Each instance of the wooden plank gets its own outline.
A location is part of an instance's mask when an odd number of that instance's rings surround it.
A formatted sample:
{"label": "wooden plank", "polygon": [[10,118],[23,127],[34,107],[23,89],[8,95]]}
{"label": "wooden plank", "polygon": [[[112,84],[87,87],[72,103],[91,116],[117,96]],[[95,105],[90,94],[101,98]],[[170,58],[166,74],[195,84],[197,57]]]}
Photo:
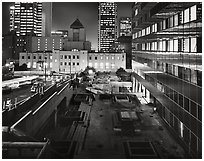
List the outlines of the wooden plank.
{"label": "wooden plank", "polygon": [[72,140],[72,138],[76,129],[76,126],[73,124],[70,129],[66,140]]}
{"label": "wooden plank", "polygon": [[43,146],[47,143],[45,142],[2,142],[2,148],[43,148]]}

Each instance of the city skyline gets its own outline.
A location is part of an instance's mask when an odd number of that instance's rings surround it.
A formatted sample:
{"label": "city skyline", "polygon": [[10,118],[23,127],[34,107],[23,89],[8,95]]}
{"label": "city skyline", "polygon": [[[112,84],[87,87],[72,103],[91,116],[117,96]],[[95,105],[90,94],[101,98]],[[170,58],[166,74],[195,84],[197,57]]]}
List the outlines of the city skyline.
{"label": "city skyline", "polygon": [[99,11],[98,20],[99,18],[98,25],[98,50],[103,52],[108,51],[109,51],[112,45],[117,39],[118,35],[117,36],[118,31],[117,18],[117,3],[111,2],[100,2],[99,5]]}
{"label": "city skyline", "polygon": [[[98,38],[98,2],[53,2],[53,16],[52,31],[57,30],[67,30],[73,21],[77,18],[81,21],[84,26],[86,30],[87,36],[87,40],[91,42],[92,44],[92,48],[96,50],[97,50]],[[9,22],[9,7],[14,3],[7,2],[3,2],[2,5],[2,19],[4,23],[2,25],[2,33],[4,34],[8,33],[9,29],[8,30]],[[131,17],[131,8],[132,2],[117,2],[118,6],[118,13],[117,22],[119,22],[119,18],[124,16],[128,16]],[[61,16],[67,14],[69,16]],[[76,10],[77,6],[80,9]]]}

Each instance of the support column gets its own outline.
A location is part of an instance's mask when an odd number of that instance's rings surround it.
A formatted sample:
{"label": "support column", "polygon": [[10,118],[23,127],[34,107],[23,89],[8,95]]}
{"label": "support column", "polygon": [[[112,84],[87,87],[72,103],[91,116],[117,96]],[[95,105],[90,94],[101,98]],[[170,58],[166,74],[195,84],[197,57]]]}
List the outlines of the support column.
{"label": "support column", "polygon": [[136,84],[135,86],[136,82],[135,77],[133,77],[132,86],[132,92],[133,92],[137,91],[135,89]]}
{"label": "support column", "polygon": [[150,92],[146,89],[145,88],[146,92],[146,99],[149,104],[150,102]]}
{"label": "support column", "polygon": [[138,90],[139,86],[138,88],[139,84],[138,80],[136,80],[136,92],[139,92],[139,88]]}
{"label": "support column", "polygon": [[54,119],[56,120],[54,120],[55,124],[55,129],[57,126],[57,113],[58,113],[57,109],[53,110],[55,111],[55,115]]}

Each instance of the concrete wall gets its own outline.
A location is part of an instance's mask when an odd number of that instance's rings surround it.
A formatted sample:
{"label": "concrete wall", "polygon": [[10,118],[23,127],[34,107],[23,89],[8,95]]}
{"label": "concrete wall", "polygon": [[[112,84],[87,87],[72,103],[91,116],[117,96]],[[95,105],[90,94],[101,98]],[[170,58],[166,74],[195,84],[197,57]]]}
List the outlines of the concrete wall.
{"label": "concrete wall", "polygon": [[62,85],[64,86],[61,90],[56,92],[49,97],[43,104],[34,111],[31,111],[29,112],[17,122],[14,124],[12,128],[16,128],[23,131],[24,132],[29,135],[34,137],[38,132],[42,126],[46,123],[46,121],[50,116],[56,109],[58,104],[66,97],[66,104],[68,105],[70,101],[73,94],[73,89],[69,87],[69,84],[65,84],[67,85]]}

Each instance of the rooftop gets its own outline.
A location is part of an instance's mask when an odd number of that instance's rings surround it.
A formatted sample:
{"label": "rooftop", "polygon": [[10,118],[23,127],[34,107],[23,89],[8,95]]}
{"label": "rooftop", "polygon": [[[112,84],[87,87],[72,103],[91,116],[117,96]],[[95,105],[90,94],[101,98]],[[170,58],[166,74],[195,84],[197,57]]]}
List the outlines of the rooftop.
{"label": "rooftop", "polygon": [[75,29],[77,29],[84,28],[84,27],[78,18],[70,25],[70,28]]}

